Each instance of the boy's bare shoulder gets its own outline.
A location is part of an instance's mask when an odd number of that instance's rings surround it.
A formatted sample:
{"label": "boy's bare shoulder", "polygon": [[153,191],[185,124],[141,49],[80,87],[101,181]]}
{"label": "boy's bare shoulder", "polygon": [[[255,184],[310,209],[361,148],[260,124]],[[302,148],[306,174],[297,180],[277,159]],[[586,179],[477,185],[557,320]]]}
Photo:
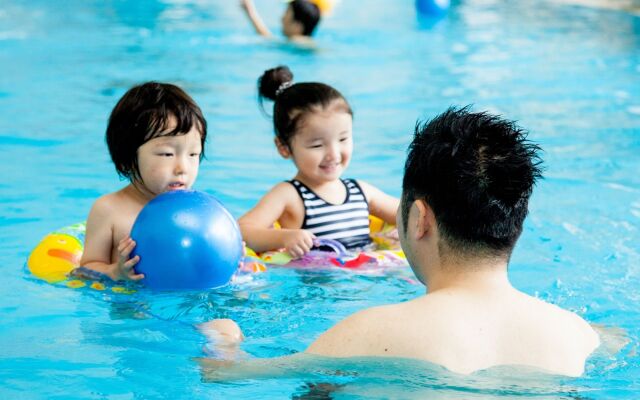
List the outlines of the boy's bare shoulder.
{"label": "boy's bare shoulder", "polygon": [[117,220],[130,215],[137,215],[144,204],[142,204],[134,198],[126,188],[114,192],[106,194],[98,198],[92,205],[89,215],[89,220],[97,220],[103,223],[107,221]]}
{"label": "boy's bare shoulder", "polygon": [[112,213],[116,210],[119,203],[122,201],[118,199],[117,192],[107,194],[103,195],[97,199],[96,199],[91,208],[91,214],[102,215],[107,215]]}
{"label": "boy's bare shoulder", "polygon": [[130,201],[123,189],[118,191],[114,192],[103,195],[97,199],[95,201],[92,207],[92,212],[103,213],[110,213],[116,211],[123,206],[130,202]]}

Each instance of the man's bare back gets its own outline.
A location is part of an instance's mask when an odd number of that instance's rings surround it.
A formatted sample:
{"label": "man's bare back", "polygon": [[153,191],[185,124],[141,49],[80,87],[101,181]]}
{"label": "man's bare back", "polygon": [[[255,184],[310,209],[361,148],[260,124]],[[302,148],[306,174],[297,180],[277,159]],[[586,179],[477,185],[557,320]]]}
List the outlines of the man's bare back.
{"label": "man's bare back", "polygon": [[360,356],[388,356],[420,359],[441,365],[455,372],[468,373],[500,365],[516,365],[533,367],[561,375],[578,376],[582,374],[586,358],[599,346],[599,337],[589,324],[577,315],[518,291],[508,280],[508,261],[520,235],[535,181],[540,177],[538,147],[526,140],[526,133],[513,123],[486,113],[473,113],[466,109],[451,109],[423,125],[418,125],[408,154],[403,181],[403,194],[397,222],[402,247],[416,276],[427,288],[427,294],[411,301],[364,310],[342,321],[325,333],[307,349],[307,353],[339,357]]}
{"label": "man's bare back", "polygon": [[422,359],[443,366],[452,371],[465,374],[500,365],[524,365],[539,368],[548,372],[571,376],[582,375],[585,360],[599,344],[598,336],[592,328],[577,315],[522,293],[509,286],[470,291],[462,287],[436,291],[408,302],[372,308],[355,314],[341,322],[321,336],[307,349],[307,353],[338,357],[367,356],[384,356]]}

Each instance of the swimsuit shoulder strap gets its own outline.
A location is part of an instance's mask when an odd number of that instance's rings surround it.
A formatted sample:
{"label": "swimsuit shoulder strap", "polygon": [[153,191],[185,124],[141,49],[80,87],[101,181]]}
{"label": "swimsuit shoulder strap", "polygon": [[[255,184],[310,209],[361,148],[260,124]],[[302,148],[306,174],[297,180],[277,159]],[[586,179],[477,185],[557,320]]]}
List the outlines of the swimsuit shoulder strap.
{"label": "swimsuit shoulder strap", "polygon": [[356,201],[362,201],[368,205],[368,201],[361,187],[355,179],[346,179],[342,180],[345,185],[347,189],[347,201],[354,201],[354,196]]}

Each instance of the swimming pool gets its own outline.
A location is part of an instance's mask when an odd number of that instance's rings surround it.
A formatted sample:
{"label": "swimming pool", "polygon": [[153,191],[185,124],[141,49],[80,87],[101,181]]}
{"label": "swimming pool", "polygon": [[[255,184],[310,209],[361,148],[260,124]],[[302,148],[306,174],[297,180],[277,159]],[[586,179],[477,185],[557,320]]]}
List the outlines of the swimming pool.
{"label": "swimming pool", "polygon": [[[41,0],[6,0],[0,12],[0,144],[6,175],[0,185],[0,264],[4,275],[0,282],[0,381],[1,398],[216,398],[220,397],[319,398],[332,392],[336,398],[483,398],[519,396],[542,398],[631,398],[640,391],[640,363],[636,354],[640,328],[640,107],[640,18],[623,12],[528,1],[471,0],[454,2],[450,15],[438,22],[416,19],[412,1],[344,0],[320,28],[316,52],[263,41],[253,36],[235,1],[173,0],[108,1],[88,0],[57,3]],[[582,379],[559,379],[501,370],[461,378],[418,362],[353,360],[286,369],[280,377],[212,383],[203,382],[193,357],[201,356],[202,338],[186,324],[225,316],[236,318],[249,338],[242,349],[257,357],[277,356],[303,350],[319,333],[356,309],[411,298],[422,292],[406,270],[394,271],[390,276],[274,269],[248,282],[209,293],[142,295],[132,301],[97,292],[64,290],[32,280],[22,267],[30,249],[49,231],[84,219],[95,197],[120,187],[103,141],[107,115],[117,100],[132,84],[151,79],[171,81],[184,87],[202,107],[212,134],[196,187],[217,195],[237,217],[249,208],[269,187],[293,174],[293,167],[274,152],[270,122],[257,109],[255,80],[264,69],[284,62],[290,66],[299,80],[323,80],[341,89],[355,110],[355,153],[348,173],[398,196],[403,159],[417,117],[431,117],[452,104],[470,104],[517,119],[545,149],[546,177],[535,190],[526,229],[511,262],[511,276],[517,288],[579,313],[593,323],[623,328],[633,342],[614,357],[593,357]],[[256,2],[274,29],[282,9],[269,10],[267,0]],[[146,318],[145,309],[165,318]]]}

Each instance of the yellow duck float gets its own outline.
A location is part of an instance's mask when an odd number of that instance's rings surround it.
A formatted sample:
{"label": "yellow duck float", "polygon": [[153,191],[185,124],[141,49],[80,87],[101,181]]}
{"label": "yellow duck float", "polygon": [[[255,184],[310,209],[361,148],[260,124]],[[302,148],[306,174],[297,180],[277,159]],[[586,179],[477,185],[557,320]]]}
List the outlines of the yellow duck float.
{"label": "yellow duck float", "polygon": [[[51,233],[44,237],[31,253],[27,261],[27,267],[33,276],[52,284],[60,284],[74,289],[87,286],[95,290],[106,290],[107,286],[102,282],[96,280],[92,281],[70,278],[69,273],[78,266],[82,255],[85,224],[77,224],[62,229],[58,232]],[[120,286],[112,286],[108,288],[114,293],[127,294],[133,293],[133,290]]]}

